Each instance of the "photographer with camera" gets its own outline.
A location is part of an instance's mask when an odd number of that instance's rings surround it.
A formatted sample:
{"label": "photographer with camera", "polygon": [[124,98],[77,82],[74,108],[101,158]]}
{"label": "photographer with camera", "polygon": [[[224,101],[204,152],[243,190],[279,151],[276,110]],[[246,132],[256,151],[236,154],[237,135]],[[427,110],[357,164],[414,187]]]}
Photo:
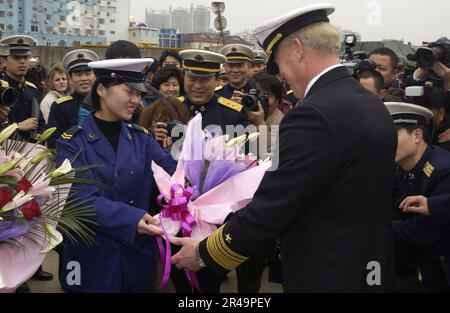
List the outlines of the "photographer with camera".
{"label": "photographer with camera", "polygon": [[220,53],[226,57],[226,61],[224,67],[226,73],[228,77],[228,83],[222,88],[218,88],[216,91],[217,95],[236,102],[240,103],[243,93],[248,93],[254,86],[254,81],[250,76],[252,68],[252,64],[251,63],[254,58],[254,51],[245,45],[237,44],[230,44],[221,49]]}
{"label": "photographer with camera", "polygon": [[173,137],[174,133],[172,131],[187,124],[190,119],[189,111],[187,109],[184,105],[180,105],[179,101],[170,97],[165,98],[161,98],[143,110],[140,116],[139,125],[147,129],[153,133],[156,140],[164,149],[171,149],[173,142],[174,144],[180,137],[175,138]]}
{"label": "photographer with camera", "polygon": [[376,70],[377,64],[371,60],[367,59],[359,62],[355,67],[353,71],[353,77],[359,81],[363,87],[364,87],[369,91],[376,96],[381,100],[385,98],[387,91],[384,87],[384,80],[381,74]]}
{"label": "photographer with camera", "polygon": [[440,88],[434,87],[424,87],[424,95],[417,100],[416,104],[420,105],[429,109],[433,114],[434,121],[436,126],[434,130],[434,134],[431,139],[431,143],[444,149],[450,152],[450,142],[439,142],[439,137],[443,134],[450,129],[450,117],[447,113],[445,105],[445,94]]}
{"label": "photographer with camera", "polygon": [[[415,57],[418,67],[414,73],[413,79],[417,82],[425,82],[430,75],[436,74],[442,80],[443,86],[443,90],[446,94],[445,96],[446,106],[448,110],[450,99],[450,39],[443,37],[432,43],[425,43],[425,45],[417,50]],[[450,130],[447,130],[438,135],[438,143],[441,145],[446,145],[450,143]]]}
{"label": "photographer with camera", "polygon": [[396,81],[397,75],[397,70],[399,63],[399,59],[395,52],[390,49],[385,47],[381,47],[374,50],[369,53],[368,58],[373,61],[377,65],[376,69],[382,76],[384,80],[384,87],[387,91],[386,96],[382,100],[385,102],[404,102],[404,91],[397,87],[393,85]]}

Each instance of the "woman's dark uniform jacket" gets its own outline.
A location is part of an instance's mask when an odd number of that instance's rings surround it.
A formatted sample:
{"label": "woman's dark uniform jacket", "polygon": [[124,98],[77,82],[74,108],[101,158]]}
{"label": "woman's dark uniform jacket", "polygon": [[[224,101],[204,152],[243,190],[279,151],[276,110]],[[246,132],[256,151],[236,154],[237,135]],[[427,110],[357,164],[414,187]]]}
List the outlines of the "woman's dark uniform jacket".
{"label": "woman's dark uniform jacket", "polygon": [[[98,187],[74,186],[82,188],[76,197],[90,200],[96,211],[94,221],[100,224],[92,230],[96,231],[95,239],[98,245],[91,248],[82,243],[75,244],[67,239],[64,248],[62,270],[60,274],[60,281],[64,289],[79,292],[122,292],[140,284],[146,286],[150,289],[156,274],[156,262],[157,254],[154,242],[154,237],[137,235],[137,225],[144,215],[149,212],[153,180],[151,165],[153,160],[171,174],[175,171],[176,164],[169,151],[162,150],[159,145],[147,131],[141,127],[133,124],[122,123],[117,154],[109,142],[99,130],[91,114],[82,126],[74,126],[63,134],[61,139],[57,141],[57,161],[58,165],[80,153],[72,164],[74,168],[89,165],[100,165],[84,174],[90,179],[95,179],[111,188],[109,190]],[[81,286],[71,286],[66,279],[73,269],[67,265],[73,261],[79,262],[81,270]]]}
{"label": "woman's dark uniform jacket", "polygon": [[[386,291],[392,289],[393,259],[390,211],[397,142],[397,133],[392,119],[382,102],[368,92],[356,81],[350,77],[344,67],[338,67],[320,77],[301,104],[287,114],[280,127],[279,166],[277,170],[266,174],[251,203],[232,217],[229,222],[200,244],[200,255],[209,267],[221,273],[230,271],[277,237],[281,238],[281,253],[283,276],[283,285],[286,292],[345,292]],[[367,265],[374,260],[380,265],[381,285],[369,286],[367,279],[373,269]]]}

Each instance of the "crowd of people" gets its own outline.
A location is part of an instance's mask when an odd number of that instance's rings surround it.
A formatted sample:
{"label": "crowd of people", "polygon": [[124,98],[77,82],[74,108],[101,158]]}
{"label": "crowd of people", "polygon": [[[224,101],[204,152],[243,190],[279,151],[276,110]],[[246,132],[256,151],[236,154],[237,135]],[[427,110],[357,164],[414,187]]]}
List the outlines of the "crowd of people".
{"label": "crowd of people", "polygon": [[[257,27],[254,34],[265,50],[253,50],[241,44],[230,44],[215,52],[204,50],[165,51],[158,60],[142,58],[137,46],[127,41],[113,42],[107,50],[103,61],[90,49],[75,49],[46,71],[38,57],[30,58],[34,39],[27,36],[13,36],[1,40],[1,88],[15,88],[19,96],[14,104],[0,104],[0,121],[4,126],[18,122],[20,136],[33,142],[46,128],[56,127],[57,131],[47,142],[48,147],[56,149],[56,164],[74,158],[73,166],[104,165],[90,170],[89,175],[110,188],[85,188],[77,195],[92,202],[96,211],[95,248],[67,240],[59,250],[59,280],[65,292],[155,292],[158,269],[158,258],[154,237],[163,234],[154,216],[159,210],[156,200],[158,193],[151,170],[152,160],[172,174],[177,164],[170,151],[176,140],[170,132],[170,124],[186,125],[196,114],[202,114],[203,129],[214,125],[226,133],[230,126],[254,126],[256,130],[268,129],[271,138],[278,136],[280,167],[266,175],[251,204],[229,218],[227,223],[201,243],[186,239],[174,239],[171,278],[177,292],[193,292],[184,270],[196,271],[202,292],[217,293],[228,272],[236,269],[239,293],[259,292],[263,268],[270,264],[273,280],[282,284],[286,292],[435,291],[450,292],[450,134],[450,68],[438,61],[431,69],[415,68],[413,79],[424,86],[424,94],[412,99],[404,90],[398,56],[388,48],[378,48],[367,54],[373,68],[356,69],[351,73],[339,63],[340,35],[327,17],[335,7],[319,4],[296,10]],[[366,285],[367,264],[373,260],[381,264],[380,284]],[[82,284],[73,284],[67,278],[70,273],[67,263],[78,261],[82,269]],[[241,100],[253,92],[260,96],[257,106],[249,109]],[[53,278],[40,268],[34,278],[45,280]],[[439,77],[438,82],[428,80],[430,70]],[[267,152],[274,153],[270,140]]]}

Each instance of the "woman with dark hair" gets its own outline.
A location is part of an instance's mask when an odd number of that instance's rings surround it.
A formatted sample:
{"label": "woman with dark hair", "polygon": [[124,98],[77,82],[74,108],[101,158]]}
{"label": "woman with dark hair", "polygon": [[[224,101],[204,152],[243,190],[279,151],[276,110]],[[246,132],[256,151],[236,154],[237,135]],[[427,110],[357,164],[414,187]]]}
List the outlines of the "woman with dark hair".
{"label": "woman with dark hair", "polygon": [[[140,292],[151,292],[157,269],[157,255],[154,236],[162,234],[158,221],[149,214],[151,208],[150,200],[153,184],[151,165],[153,161],[170,173],[174,172],[176,165],[169,152],[162,149],[147,130],[137,125],[126,123],[141,102],[141,93],[145,91],[143,69],[154,61],[150,59],[118,59],[90,63],[89,67],[94,69],[97,79],[92,90],[92,102],[94,111],[81,126],[76,126],[67,131],[57,143],[57,164],[61,164],[66,159],[72,160],[73,167],[78,168],[97,164],[85,174],[106,188],[73,184],[71,192],[75,197],[92,205],[96,215],[89,217],[97,224],[93,229],[97,245],[89,247],[80,242],[67,241],[64,246],[63,259],[61,266],[60,281],[64,289],[69,292]],[[81,270],[77,279],[73,278],[73,266],[78,266]]]}
{"label": "woman with dark hair", "polygon": [[168,66],[160,69],[156,74],[153,79],[153,85],[163,96],[168,97],[176,98],[180,96],[182,92],[183,80],[182,74],[178,68],[174,66]]}
{"label": "woman with dark hair", "polygon": [[150,106],[145,109],[142,113],[139,121],[139,125],[151,131],[154,135],[156,140],[165,148],[170,148],[173,140],[169,137],[173,134],[168,134],[167,128],[168,124],[172,122],[185,125],[190,121],[190,114],[187,108],[177,100],[169,97],[161,99],[155,102]]}
{"label": "woman with dark hair", "polygon": [[283,87],[279,80],[278,80],[276,76],[268,74],[265,70],[254,75],[254,79],[256,86],[259,91],[267,96],[269,100],[269,105],[267,109],[266,120],[266,125],[279,125],[284,117],[283,113],[278,109],[278,104],[282,101],[283,95]]}
{"label": "woman with dark hair", "polygon": [[160,62],[159,62],[161,67],[169,66],[171,65],[176,67],[181,70],[182,64],[182,59],[178,52],[174,50],[165,50],[162,54],[160,58]]}

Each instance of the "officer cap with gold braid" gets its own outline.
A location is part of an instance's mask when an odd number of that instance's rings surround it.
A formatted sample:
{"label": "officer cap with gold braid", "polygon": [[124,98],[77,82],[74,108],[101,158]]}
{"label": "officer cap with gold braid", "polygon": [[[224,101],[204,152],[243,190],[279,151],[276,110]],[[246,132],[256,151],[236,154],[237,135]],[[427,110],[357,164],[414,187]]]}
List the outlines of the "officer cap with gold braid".
{"label": "officer cap with gold braid", "polygon": [[254,50],[254,54],[255,56],[252,61],[252,64],[265,64],[266,62],[267,55],[266,54],[263,50]]}
{"label": "officer cap with gold braid", "polygon": [[9,49],[8,54],[8,55],[21,56],[31,56],[31,47],[35,46],[38,42],[33,38],[29,36],[23,35],[14,35],[5,38],[0,41],[1,44],[7,45]]}
{"label": "officer cap with gold braid", "polygon": [[252,49],[244,45],[240,44],[231,44],[227,45],[221,49],[220,53],[226,57],[226,63],[229,64],[239,64],[252,61],[254,57],[254,53]]}
{"label": "officer cap with gold braid", "polygon": [[222,65],[226,60],[224,56],[220,54],[214,52],[203,50],[185,50],[179,53],[183,60],[183,67],[186,72],[189,76],[200,77],[210,77],[215,75],[219,73]]}
{"label": "officer cap with gold braid", "polygon": [[314,23],[323,22],[329,22],[328,15],[332,14],[335,9],[335,5],[327,3],[317,3],[294,10],[282,16],[270,20],[252,29],[251,32],[256,38],[260,46],[265,50],[268,59],[267,64],[267,69],[270,74],[276,74],[280,71],[274,61],[274,53],[282,41],[290,35],[305,27]]}

